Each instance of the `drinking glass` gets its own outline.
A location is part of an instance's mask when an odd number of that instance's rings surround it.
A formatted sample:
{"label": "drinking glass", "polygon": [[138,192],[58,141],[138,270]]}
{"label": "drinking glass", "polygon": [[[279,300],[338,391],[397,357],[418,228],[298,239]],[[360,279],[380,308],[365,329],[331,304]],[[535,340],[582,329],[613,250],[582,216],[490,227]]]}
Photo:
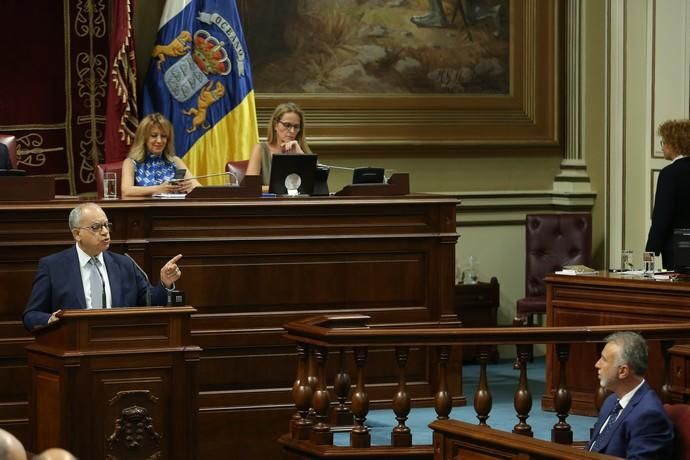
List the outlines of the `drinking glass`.
{"label": "drinking glass", "polygon": [[117,199],[117,174],[114,172],[105,172],[104,174],[103,185],[104,199]]}
{"label": "drinking glass", "polygon": [[643,252],[643,265],[644,273],[646,277],[653,277],[655,269],[655,252]]}
{"label": "drinking glass", "polygon": [[467,259],[467,263],[462,273],[462,284],[477,284],[478,280],[477,269],[478,261],[475,256],[469,256]]}
{"label": "drinking glass", "polygon": [[628,249],[623,249],[621,252],[620,271],[630,271],[634,269],[633,258],[633,251]]}

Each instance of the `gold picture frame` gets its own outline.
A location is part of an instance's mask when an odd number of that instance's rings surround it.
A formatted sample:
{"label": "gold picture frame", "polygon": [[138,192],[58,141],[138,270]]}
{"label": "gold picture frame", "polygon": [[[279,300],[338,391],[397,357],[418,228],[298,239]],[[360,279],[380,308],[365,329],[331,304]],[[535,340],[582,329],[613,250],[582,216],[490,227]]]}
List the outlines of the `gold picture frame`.
{"label": "gold picture frame", "polygon": [[288,100],[301,104],[307,116],[307,133],[311,147],[320,153],[346,154],[351,152],[359,154],[376,153],[453,154],[466,152],[510,154],[523,151],[551,153],[562,152],[562,48],[564,29],[562,25],[562,6],[558,0],[508,0],[509,48],[509,91],[501,94],[436,94],[343,92],[323,93],[296,92],[286,93],[256,91],[257,112],[262,137],[273,107]]}

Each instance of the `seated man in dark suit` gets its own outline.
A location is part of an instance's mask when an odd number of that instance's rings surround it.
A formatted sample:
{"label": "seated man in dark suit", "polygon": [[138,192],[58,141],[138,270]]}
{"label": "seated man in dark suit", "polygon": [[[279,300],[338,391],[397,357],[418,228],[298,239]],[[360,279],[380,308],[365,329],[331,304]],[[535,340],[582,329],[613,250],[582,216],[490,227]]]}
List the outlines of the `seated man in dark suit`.
{"label": "seated man in dark suit", "polygon": [[13,169],[13,167],[10,160],[9,151],[6,145],[2,143],[0,143],[0,169]]}
{"label": "seated man in dark suit", "polygon": [[673,427],[658,397],[645,381],[644,376],[647,370],[648,354],[646,342],[639,334],[632,332],[619,332],[606,337],[606,344],[596,365],[601,386],[613,392],[605,401],[601,409],[588,446],[589,450],[628,459],[655,459],[664,460],[672,458],[673,438]]}
{"label": "seated man in dark suit", "polygon": [[110,243],[110,224],[103,209],[95,203],[85,203],[73,209],[69,217],[69,226],[76,244],[68,249],[41,259],[28,303],[23,314],[24,325],[30,331],[58,320],[57,313],[64,308],[108,308],[146,305],[147,292],[151,293],[152,305],[165,305],[167,301],[167,292],[182,275],[176,263],[183,255],[176,255],[161,268],[160,275],[161,283],[152,288],[131,258],[107,251]]}

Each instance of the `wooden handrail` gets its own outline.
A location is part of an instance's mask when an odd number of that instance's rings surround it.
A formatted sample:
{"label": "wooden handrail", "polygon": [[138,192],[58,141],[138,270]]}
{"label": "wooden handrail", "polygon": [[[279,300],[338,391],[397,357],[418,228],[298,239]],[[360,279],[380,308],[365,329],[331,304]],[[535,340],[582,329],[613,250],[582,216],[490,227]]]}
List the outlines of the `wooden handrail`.
{"label": "wooden handrail", "polygon": [[536,344],[591,343],[602,342],[607,335],[623,330],[638,331],[648,340],[679,340],[690,339],[690,322],[616,325],[597,326],[472,328],[448,327],[443,323],[439,323],[437,327],[397,327],[368,325],[369,315],[338,315],[336,316],[317,316],[285,324],[286,338],[292,341],[330,348],[352,345],[368,346],[455,345]]}

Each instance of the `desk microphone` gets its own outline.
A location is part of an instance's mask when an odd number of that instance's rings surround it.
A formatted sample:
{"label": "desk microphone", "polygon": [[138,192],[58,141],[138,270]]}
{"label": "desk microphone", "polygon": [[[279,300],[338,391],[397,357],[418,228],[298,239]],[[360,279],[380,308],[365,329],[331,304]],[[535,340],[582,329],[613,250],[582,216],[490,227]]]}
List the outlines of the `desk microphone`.
{"label": "desk microphone", "polygon": [[321,163],[317,163],[318,168],[319,167],[323,167],[331,169],[337,169],[350,171],[354,171],[356,169],[352,167],[336,166],[323,164]]}
{"label": "desk microphone", "polygon": [[92,263],[96,269],[97,271],[102,284],[102,296],[101,294],[102,300],[102,307],[100,308],[106,309],[107,307],[107,301],[105,285],[103,276],[99,268],[97,263],[95,263],[99,260],[93,256],[93,261]]}
{"label": "desk microphone", "polygon": [[149,279],[147,274],[130,255],[124,252],[124,256],[131,260],[140,273],[145,277],[146,283],[146,291],[145,296],[146,306],[149,307],[151,306],[151,295],[150,284]]}

